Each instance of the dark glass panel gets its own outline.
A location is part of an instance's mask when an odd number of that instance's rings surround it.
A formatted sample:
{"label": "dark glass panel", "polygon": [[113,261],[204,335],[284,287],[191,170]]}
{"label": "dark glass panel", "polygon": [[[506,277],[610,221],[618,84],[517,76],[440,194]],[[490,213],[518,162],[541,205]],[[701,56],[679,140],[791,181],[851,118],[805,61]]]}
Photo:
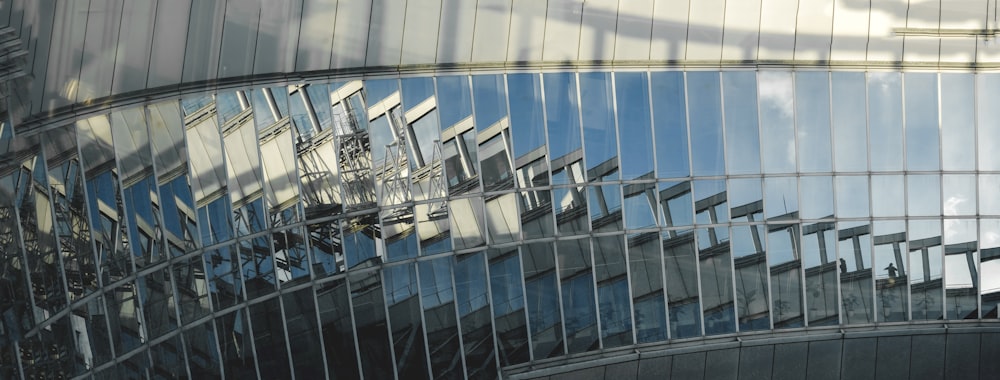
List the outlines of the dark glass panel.
{"label": "dark glass panel", "polygon": [[169,268],[165,268],[148,273],[144,276],[138,277],[136,281],[142,303],[142,309],[144,313],[144,324],[150,339],[155,339],[178,327],[178,319],[174,295],[174,285],[171,280],[171,272]]}
{"label": "dark glass panel", "polygon": [[629,236],[628,241],[629,268],[631,275],[631,287],[637,343],[662,341],[667,339],[667,330],[663,284],[663,270],[659,232],[648,232]]}
{"label": "dark glass panel", "polygon": [[215,318],[215,323],[218,343],[221,354],[222,369],[227,376],[238,378],[257,378],[256,363],[250,332],[250,325],[247,318],[246,310],[242,308]]}
{"label": "dark glass panel", "polygon": [[735,332],[736,325],[733,294],[732,261],[728,236],[723,240],[719,231],[725,231],[724,227],[717,228],[699,228],[697,233],[699,266],[702,294],[702,308],[705,320],[705,335],[711,335]]}
{"label": "dark glass panel", "polygon": [[[240,274],[240,260],[235,249],[229,246],[223,246],[216,249],[207,251],[204,255],[209,294],[211,295],[212,304],[217,311],[233,305],[243,300],[243,285]],[[199,264],[195,262],[190,265],[191,270],[196,273],[200,270]],[[186,295],[194,289],[180,292]]]}
{"label": "dark glass panel", "polygon": [[391,338],[393,344],[396,362],[396,370],[399,377],[410,379],[418,379],[427,378],[429,373],[427,366],[421,311],[419,289],[417,283],[417,273],[413,262],[407,264],[389,267],[383,270],[386,302],[388,309],[389,324],[392,330]]}
{"label": "dark glass panel", "polygon": [[455,305],[455,295],[452,272],[454,260],[450,257],[444,257],[429,261],[419,262],[418,267],[420,279],[420,291],[427,339],[427,343],[432,375],[438,379],[458,379],[463,378],[461,347],[460,336],[457,327],[458,320]]}
{"label": "dark glass panel", "polygon": [[495,377],[497,351],[494,341],[489,303],[488,280],[484,259],[485,255],[481,252],[456,257],[454,270],[455,300],[457,306],[464,347],[464,354],[467,370],[466,377],[474,379]]}
{"label": "dark glass panel", "polygon": [[[348,290],[346,280],[338,279],[316,287],[316,296],[323,342],[325,349],[328,374],[332,377],[340,379],[358,378],[360,375],[358,367],[358,360],[354,326],[351,314],[351,301],[348,296]],[[376,339],[376,337],[366,335],[364,339]],[[388,339],[383,334],[382,339]]]}
{"label": "dark glass panel", "polygon": [[516,251],[502,253],[494,252],[490,254],[489,271],[490,287],[493,305],[493,318],[495,322],[498,351],[501,367],[529,361],[529,355],[527,329],[524,310],[525,304],[520,264]]}
{"label": "dark glass panel", "polygon": [[590,216],[592,228],[595,232],[618,231],[623,230],[622,204],[621,189],[618,185],[606,185],[604,186],[592,186],[588,187],[589,191],[590,206]]}
{"label": "dark glass panel", "polygon": [[[393,364],[390,342],[391,337],[388,330],[383,285],[378,272],[357,273],[350,276],[351,305],[353,306],[355,329],[361,361],[361,368],[366,378],[388,378],[393,376]],[[350,335],[343,335],[337,326],[338,334],[333,337],[345,338]],[[332,338],[329,332],[324,332],[325,337]],[[327,326],[327,321],[324,317],[324,326]],[[347,358],[340,359],[346,363]]]}
{"label": "dark glass panel", "polygon": [[[527,304],[528,319],[533,352],[535,360],[559,356],[565,354],[563,339],[563,326],[559,300],[560,296],[558,284],[560,277],[556,270],[556,261],[551,243],[527,244],[522,248],[525,283],[525,300]],[[566,334],[575,334],[579,327],[568,323],[574,330],[567,330]],[[560,250],[559,259],[561,264],[564,257]]]}
{"label": "dark glass panel", "polygon": [[199,325],[192,328],[185,329],[183,333],[184,348],[188,362],[188,370],[193,378],[221,378],[220,369],[219,351],[216,345],[216,334],[213,323],[210,319],[208,322]]}
{"label": "dark glass panel", "polygon": [[630,299],[625,248],[622,236],[612,236],[593,238],[592,245],[594,260],[594,270],[597,286],[601,333],[604,348],[633,344],[632,322],[632,312],[629,301]]}
{"label": "dark glass panel", "polygon": [[320,348],[321,344],[316,311],[316,305],[314,301],[312,288],[306,288],[292,293],[286,293],[281,296],[285,314],[285,325],[287,329],[289,347],[295,374],[297,378],[316,378],[325,376]]}
{"label": "dark glass panel", "polygon": [[597,324],[597,309],[595,305],[593,269],[590,247],[588,238],[587,239],[565,240],[557,242],[560,279],[562,287],[562,295],[563,317],[565,321],[566,339],[567,348],[570,354],[598,349],[599,343]]}
{"label": "dark glass panel", "polygon": [[666,286],[668,302],[670,337],[675,339],[698,336],[702,334],[701,321],[701,311],[699,299],[698,268],[697,254],[693,230],[669,230],[662,233],[661,238],[664,254],[664,266],[666,274]]}
{"label": "dark glass panel", "polygon": [[239,254],[239,258],[242,268],[242,273],[245,286],[247,299],[253,299],[270,293],[275,291],[277,277],[275,271],[272,252],[269,240],[266,236],[259,236],[250,239],[240,241],[237,246]]}

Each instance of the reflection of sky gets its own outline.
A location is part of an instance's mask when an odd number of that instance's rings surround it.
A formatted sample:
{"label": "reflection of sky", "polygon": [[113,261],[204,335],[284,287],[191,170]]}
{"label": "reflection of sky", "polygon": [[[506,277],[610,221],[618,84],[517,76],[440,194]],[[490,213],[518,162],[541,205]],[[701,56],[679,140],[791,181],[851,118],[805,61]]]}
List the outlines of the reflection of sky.
{"label": "reflection of sky", "polygon": [[546,112],[548,127],[548,135],[552,136],[548,147],[554,160],[581,148],[581,141],[579,125],[579,113],[575,77],[570,73],[555,73],[553,74],[545,74],[543,78],[546,96],[545,95]]}
{"label": "reflection of sky", "polygon": [[737,174],[760,173],[760,139],[758,130],[757,99],[757,84],[755,72],[748,71],[742,72],[724,72],[722,77],[725,112],[726,155],[731,158],[727,163],[728,173]]}
{"label": "reflection of sky", "polygon": [[473,94],[475,101],[475,123],[478,130],[482,130],[489,127],[506,115],[507,111],[506,96],[504,88],[504,79],[502,75],[478,75],[472,76],[473,90]]}
{"label": "reflection of sky", "polygon": [[689,173],[687,121],[684,88],[684,77],[682,72],[653,72],[650,79],[655,125],[654,130],[655,134],[658,177],[662,178],[687,176]]}
{"label": "reflection of sky", "polygon": [[580,73],[581,106],[584,135],[584,141],[587,167],[592,168],[617,155],[617,141],[614,128],[608,128],[614,124],[610,73],[595,72],[597,73]]}
{"label": "reflection of sky", "polygon": [[510,118],[514,157],[520,157],[545,144],[545,136],[542,124],[542,101],[539,77],[535,74],[510,74],[507,78],[510,95],[510,105],[511,113]]}
{"label": "reflection of sky", "polygon": [[615,73],[615,79],[617,108],[618,114],[618,125],[621,137],[621,163],[624,179],[631,179],[652,172],[654,160],[650,120],[648,81],[645,73]]}
{"label": "reflection of sky", "polygon": [[793,86],[791,72],[761,71],[759,77],[760,113],[763,141],[762,139],[765,170],[771,172],[795,172],[795,138],[793,124]]}
{"label": "reflection of sky", "polygon": [[458,122],[470,115],[472,111],[469,85],[466,76],[443,76],[437,78],[437,83],[441,128],[446,129],[451,127]]}
{"label": "reflection of sky", "polygon": [[420,77],[416,78],[405,78],[401,80],[402,94],[402,101],[404,106],[408,108],[412,108],[419,104],[434,94],[433,80],[429,77]]}
{"label": "reflection of sky", "polygon": [[719,175],[724,174],[723,150],[721,116],[720,86],[718,73],[712,72],[692,72],[687,74],[688,99],[699,99],[689,104],[691,159],[695,175]]}

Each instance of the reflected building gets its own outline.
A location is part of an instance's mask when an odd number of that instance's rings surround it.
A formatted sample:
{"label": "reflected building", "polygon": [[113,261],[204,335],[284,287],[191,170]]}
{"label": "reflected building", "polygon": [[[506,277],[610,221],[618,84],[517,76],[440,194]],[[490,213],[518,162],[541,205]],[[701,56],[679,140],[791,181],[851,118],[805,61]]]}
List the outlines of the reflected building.
{"label": "reflected building", "polygon": [[[870,57],[850,67],[851,30],[836,29],[818,43],[811,25],[790,29],[833,55],[773,64],[764,42],[783,34],[764,30],[781,22],[759,22],[755,60],[726,59],[735,42],[699,40],[698,33],[740,26],[719,20],[672,20],[656,1],[642,20],[643,4],[607,4],[539,2],[553,29],[576,25],[578,56],[563,63],[559,37],[535,59],[491,56],[441,30],[434,34],[437,58],[406,50],[426,43],[427,35],[393,23],[440,12],[427,3],[396,11],[382,2],[298,1],[300,13],[233,1],[185,5],[125,3],[106,15],[104,4],[55,6],[13,1],[3,15],[47,30],[54,41],[28,47],[51,55],[19,63],[27,73],[0,84],[5,93],[0,145],[0,378],[147,378],[524,379],[556,377],[691,378],[735,377],[842,378],[869,376],[991,378],[999,368],[988,358],[1000,351],[1000,157],[992,152],[1000,133],[1000,112],[991,104],[1000,94],[1000,74],[978,61],[923,67],[929,48],[942,63],[946,41],[923,29],[898,29],[893,36],[868,35],[872,42],[915,39],[912,58],[891,56],[892,47],[867,47]],[[515,23],[534,25],[529,6],[504,0],[471,8],[485,17],[469,28],[444,21],[471,12],[442,0],[440,25],[491,34],[497,21],[516,45]],[[130,72],[99,76],[91,70],[108,65],[84,46],[108,36],[128,40],[139,27],[129,18],[186,22],[184,33],[149,25],[138,63],[121,41],[102,52],[129,69],[145,69],[144,85]],[[650,52],[661,42],[687,43],[688,59],[629,58],[638,38]],[[595,30],[615,36],[612,60],[584,59],[583,50],[604,46]],[[172,42],[185,49],[178,67],[157,45]],[[722,49],[712,65],[696,58],[705,44]],[[890,14],[886,24],[911,17],[873,4],[862,10]],[[337,19],[326,38],[312,12]],[[956,19],[974,6],[941,7],[935,11]],[[678,25],[695,30],[681,38],[656,31]],[[393,40],[397,59],[387,70],[382,54]],[[112,21],[124,25],[108,33],[86,25]],[[297,41],[279,57],[262,57],[283,47],[274,39]],[[355,38],[367,45],[360,61],[351,61]],[[365,16],[364,33],[351,32],[353,16]],[[815,46],[792,41],[791,51],[810,53]],[[474,55],[470,62],[445,59],[464,50]],[[325,50],[329,62],[316,65],[311,54]],[[645,20],[644,32],[627,25]],[[207,47],[193,36],[211,36]]]}

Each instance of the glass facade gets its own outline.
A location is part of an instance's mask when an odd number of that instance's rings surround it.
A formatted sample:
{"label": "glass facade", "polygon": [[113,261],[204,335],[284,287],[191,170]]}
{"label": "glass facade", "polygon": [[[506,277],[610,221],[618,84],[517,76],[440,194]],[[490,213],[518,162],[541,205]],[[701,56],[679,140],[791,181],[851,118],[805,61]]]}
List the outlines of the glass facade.
{"label": "glass facade", "polygon": [[117,109],[31,135],[13,135],[8,124],[0,129],[0,377],[51,378],[56,376],[238,378],[497,378],[502,367],[610,348],[779,329],[939,320],[996,319],[1000,295],[1000,157],[992,147],[1000,137],[1000,111],[990,103],[1000,96],[1000,74],[949,72],[758,70],[717,71],[556,71],[376,78],[221,91]]}

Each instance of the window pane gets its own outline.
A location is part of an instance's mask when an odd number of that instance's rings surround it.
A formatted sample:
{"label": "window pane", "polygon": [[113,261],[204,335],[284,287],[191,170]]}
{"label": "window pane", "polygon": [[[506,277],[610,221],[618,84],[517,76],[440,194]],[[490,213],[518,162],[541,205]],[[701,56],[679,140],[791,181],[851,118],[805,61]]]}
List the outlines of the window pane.
{"label": "window pane", "polygon": [[852,72],[836,72],[832,74],[833,112],[833,126],[836,163],[835,167],[836,171],[866,171],[868,167],[867,139],[865,93],[865,80],[864,73]]}
{"label": "window pane", "polygon": [[830,117],[830,95],[829,72],[795,72],[795,82],[796,130],[799,142],[799,169],[804,172],[828,172],[832,170]]}
{"label": "window pane", "polygon": [[690,172],[688,154],[688,135],[684,85],[684,74],[680,72],[653,72],[651,76],[651,89],[655,126],[654,130],[655,134],[658,178],[682,177],[688,176]]}
{"label": "window pane", "polygon": [[623,179],[631,179],[641,177],[652,177],[654,160],[653,156],[652,131],[650,123],[649,94],[649,87],[646,73],[624,73],[620,72],[615,74],[615,80],[618,122],[621,137],[620,146],[622,154],[621,161]]}
{"label": "window pane", "polygon": [[[937,74],[919,73],[906,73],[905,78],[906,119],[907,170],[936,170],[940,169],[939,158],[939,131],[937,106],[938,94]],[[963,127],[956,124],[957,129]],[[949,127],[948,134],[952,133]]]}
{"label": "window pane", "polygon": [[760,144],[757,120],[757,108],[756,99],[757,93],[755,72],[750,71],[742,72],[724,71],[722,75],[725,112],[726,153],[728,174],[745,174],[760,173]]}
{"label": "window pane", "polygon": [[760,112],[762,135],[761,146],[763,153],[764,173],[788,173],[795,172],[796,166],[796,156],[792,73],[784,71],[761,71],[758,76],[759,82]]}
{"label": "window pane", "polygon": [[[868,114],[870,129],[871,159],[870,166],[873,171],[892,171],[901,170],[903,166],[902,111],[901,74],[894,72],[870,72],[868,78]],[[857,143],[865,139],[852,141]],[[835,118],[841,114],[835,114]]]}
{"label": "window pane", "polygon": [[721,111],[719,74],[715,72],[687,72],[689,108],[691,151],[693,174],[697,176],[725,174]]}

